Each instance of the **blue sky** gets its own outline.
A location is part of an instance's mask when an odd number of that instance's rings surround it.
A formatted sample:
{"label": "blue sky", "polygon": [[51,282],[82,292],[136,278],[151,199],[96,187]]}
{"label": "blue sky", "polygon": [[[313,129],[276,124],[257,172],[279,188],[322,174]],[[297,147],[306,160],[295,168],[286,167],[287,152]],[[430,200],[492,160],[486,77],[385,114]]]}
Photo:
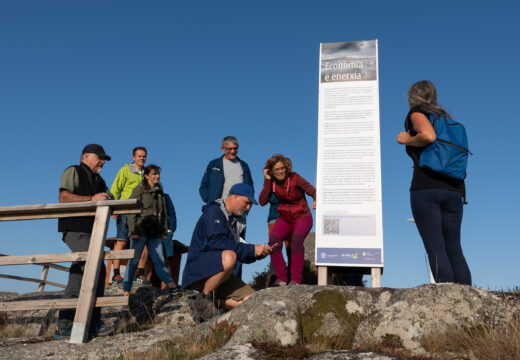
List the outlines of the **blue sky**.
{"label": "blue sky", "polygon": [[[380,110],[385,268],[381,284],[388,287],[412,287],[429,281],[423,247],[415,226],[404,219],[411,217],[408,192],[413,164],[396,140],[407,112],[405,93],[413,82],[429,78],[437,86],[440,102],[467,128],[471,152],[467,182],[469,205],[465,206],[462,233],[463,248],[476,286],[501,290],[519,285],[517,260],[520,244],[517,225],[519,190],[516,182],[520,174],[516,136],[520,127],[512,109],[519,94],[518,5],[511,1],[495,1],[491,4],[469,1],[427,3],[415,1],[386,2],[306,1],[83,1],[15,1],[0,4],[0,114],[2,134],[4,176],[0,177],[1,206],[58,202],[59,175],[67,166],[77,163],[84,144],[101,143],[112,157],[101,173],[110,186],[119,168],[131,160],[131,149],[140,144],[149,148],[148,162],[162,166],[162,183],[172,197],[178,214],[176,238],[188,245],[203,202],[197,192],[206,163],[221,154],[219,141],[226,135],[235,135],[240,141],[239,156],[250,164],[257,194],[261,191],[263,163],[272,153],[283,153],[293,160],[294,169],[315,185],[316,177],[319,43],[379,39]],[[11,255],[68,252],[57,231],[56,220],[0,223],[0,252]],[[267,243],[267,208],[255,207],[248,218],[248,242]],[[37,284],[0,279],[0,290],[22,292],[35,291]],[[39,278],[40,268],[34,265],[0,268],[0,272]],[[267,260],[245,267],[245,280],[266,267]],[[51,271],[48,279],[64,283],[65,275]],[[111,222],[108,235],[115,236],[115,223]]]}

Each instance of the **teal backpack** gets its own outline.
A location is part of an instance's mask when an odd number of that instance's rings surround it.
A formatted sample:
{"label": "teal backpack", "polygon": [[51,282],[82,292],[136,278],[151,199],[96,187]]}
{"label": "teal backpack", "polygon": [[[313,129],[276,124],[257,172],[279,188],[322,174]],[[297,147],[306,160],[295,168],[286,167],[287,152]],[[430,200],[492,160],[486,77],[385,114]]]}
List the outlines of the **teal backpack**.
{"label": "teal backpack", "polygon": [[436,133],[436,140],[425,148],[420,155],[419,166],[422,168],[426,168],[456,179],[463,180],[466,176],[466,172],[469,155],[473,155],[468,148],[468,143],[466,131],[462,124],[446,117],[442,115],[435,118],[435,114],[430,114],[429,119]]}

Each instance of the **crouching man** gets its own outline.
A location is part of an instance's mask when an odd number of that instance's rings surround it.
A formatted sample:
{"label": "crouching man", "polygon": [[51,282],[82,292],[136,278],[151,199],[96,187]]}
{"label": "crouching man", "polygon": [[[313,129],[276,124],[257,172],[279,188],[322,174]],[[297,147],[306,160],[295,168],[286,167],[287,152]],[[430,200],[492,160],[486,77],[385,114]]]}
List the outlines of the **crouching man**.
{"label": "crouching man", "polygon": [[263,258],[271,253],[271,247],[267,245],[259,245],[247,244],[240,241],[240,236],[245,230],[245,219],[243,214],[250,209],[252,204],[257,204],[252,187],[243,183],[233,185],[227,198],[214,201],[209,203],[203,207],[203,214],[199,219],[194,230],[182,279],[182,288],[190,288],[199,292],[195,297],[188,299],[196,322],[201,322],[208,320],[218,312],[218,308],[234,308],[248,299],[254,293],[253,289],[232,274],[237,259],[244,263],[250,263]]}

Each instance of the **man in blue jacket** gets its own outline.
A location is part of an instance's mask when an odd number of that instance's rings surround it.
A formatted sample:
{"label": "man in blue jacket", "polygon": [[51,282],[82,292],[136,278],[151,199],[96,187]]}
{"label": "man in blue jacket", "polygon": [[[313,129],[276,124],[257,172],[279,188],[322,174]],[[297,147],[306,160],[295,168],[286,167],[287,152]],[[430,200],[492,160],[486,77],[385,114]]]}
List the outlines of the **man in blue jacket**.
{"label": "man in blue jacket", "polygon": [[249,167],[246,162],[238,158],[238,140],[232,136],[226,136],[222,141],[222,150],[224,155],[213,160],[208,163],[206,170],[203,176],[199,190],[200,195],[203,201],[207,203],[223,198],[226,198],[232,186],[238,183],[244,183],[254,187]]}
{"label": "man in blue jacket", "polygon": [[210,202],[203,207],[203,214],[199,219],[194,230],[183,275],[182,284],[183,288],[190,288],[199,292],[195,297],[188,299],[196,322],[206,321],[217,313],[217,307],[233,308],[241,304],[253,294],[254,290],[232,274],[233,269],[237,260],[248,263],[264,258],[271,253],[271,247],[267,245],[256,245],[243,243],[238,240],[240,235],[245,229],[244,213],[249,210],[252,204],[257,204],[252,187],[246,184],[235,184],[230,190],[226,199]]}
{"label": "man in blue jacket", "polygon": [[[243,183],[249,185],[254,189],[253,182],[249,167],[247,163],[238,158],[238,141],[236,137],[230,136],[223,137],[221,148],[224,155],[209,162],[203,176],[199,190],[200,196],[205,203],[209,203],[218,199],[226,199],[232,186],[239,183]],[[242,271],[242,265],[240,261],[237,261],[233,274],[241,279]],[[245,232],[242,238],[245,239]]]}

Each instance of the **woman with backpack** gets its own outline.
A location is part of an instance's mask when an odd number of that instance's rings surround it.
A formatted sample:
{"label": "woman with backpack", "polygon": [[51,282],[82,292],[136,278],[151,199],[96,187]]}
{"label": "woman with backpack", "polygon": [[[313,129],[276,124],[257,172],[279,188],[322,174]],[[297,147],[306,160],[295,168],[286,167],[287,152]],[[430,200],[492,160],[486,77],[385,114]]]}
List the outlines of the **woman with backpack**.
{"label": "woman with backpack", "polygon": [[166,202],[160,181],[160,172],[161,168],[155,165],[148,165],[144,170],[144,179],[142,183],[135,187],[129,199],[138,199],[142,206],[142,212],[139,214],[133,214],[128,216],[128,225],[130,237],[130,248],[135,249],[136,253],[134,258],[130,260],[126,269],[123,284],[124,295],[128,296],[131,290],[135,271],[139,262],[144,246],[147,246],[154,268],[158,276],[167,286],[171,294],[180,293],[180,289],[171,277],[166,268],[163,252],[163,245],[162,241],[166,238],[168,231],[168,224]]}
{"label": "woman with backpack", "polygon": [[415,222],[427,252],[432,273],[436,283],[449,282],[471,285],[471,274],[462,251],[460,240],[460,235],[463,212],[463,196],[465,192],[465,185],[464,180],[444,175],[431,169],[419,166],[421,154],[425,149],[436,140],[437,135],[431,121],[444,117],[451,120],[451,117],[444,108],[437,103],[437,94],[434,85],[429,81],[418,81],[410,87],[407,95],[410,108],[405,121],[405,132],[399,132],[397,139],[398,144],[406,145],[406,151],[413,161],[414,169],[410,190],[411,207]]}

